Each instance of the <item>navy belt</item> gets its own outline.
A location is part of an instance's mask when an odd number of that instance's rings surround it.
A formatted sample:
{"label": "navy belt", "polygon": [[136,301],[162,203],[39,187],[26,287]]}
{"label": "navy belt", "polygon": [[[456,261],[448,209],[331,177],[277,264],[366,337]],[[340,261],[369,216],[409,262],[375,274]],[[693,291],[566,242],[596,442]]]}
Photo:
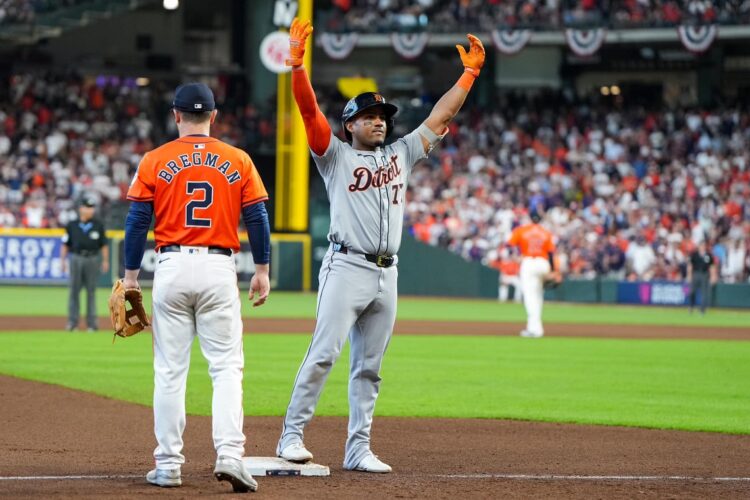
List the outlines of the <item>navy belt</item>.
{"label": "navy belt", "polygon": [[[219,254],[232,257],[232,250],[227,248],[211,246],[207,248],[209,254]],[[161,247],[159,251],[161,253],[178,252],[182,251],[180,245],[170,245]]]}
{"label": "navy belt", "polygon": [[[379,267],[386,268],[392,266],[395,262],[395,257],[362,253],[365,257],[367,261],[374,263]],[[338,243],[333,243],[332,246],[333,250],[340,253],[347,254],[351,251],[353,253],[361,253],[350,249]]]}

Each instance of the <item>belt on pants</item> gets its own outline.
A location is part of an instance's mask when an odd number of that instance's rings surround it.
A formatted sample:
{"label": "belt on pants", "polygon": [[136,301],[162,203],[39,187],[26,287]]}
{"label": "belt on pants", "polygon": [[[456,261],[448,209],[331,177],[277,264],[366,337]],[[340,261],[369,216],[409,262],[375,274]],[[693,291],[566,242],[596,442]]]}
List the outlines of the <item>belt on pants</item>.
{"label": "belt on pants", "polygon": [[[212,246],[208,247],[208,254],[219,254],[227,256],[232,256],[232,250],[227,248]],[[158,252],[162,253],[177,252],[181,252],[181,245],[168,245],[160,248]]]}
{"label": "belt on pants", "polygon": [[73,252],[73,254],[85,257],[97,256],[99,252],[98,250],[79,250],[81,251]]}
{"label": "belt on pants", "polygon": [[396,260],[394,256],[388,256],[369,254],[358,252],[348,248],[338,243],[332,243],[332,249],[336,252],[345,254],[352,253],[358,253],[364,255],[366,260],[370,262],[375,263],[378,267],[387,268],[393,265]]}

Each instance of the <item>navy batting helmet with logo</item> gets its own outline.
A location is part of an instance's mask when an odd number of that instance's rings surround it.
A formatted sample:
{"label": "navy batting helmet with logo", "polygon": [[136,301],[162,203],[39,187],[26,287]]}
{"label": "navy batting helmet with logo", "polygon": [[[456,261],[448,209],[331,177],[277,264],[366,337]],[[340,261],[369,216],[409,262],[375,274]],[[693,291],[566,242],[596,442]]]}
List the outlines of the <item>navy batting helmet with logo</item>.
{"label": "navy batting helmet with logo", "polygon": [[380,94],[372,92],[367,92],[358,95],[348,101],[343,111],[341,120],[346,138],[350,141],[352,140],[351,134],[346,128],[346,123],[364,110],[377,106],[382,107],[386,115],[386,138],[393,132],[394,122],[393,116],[397,113],[398,109],[395,105],[388,103]]}

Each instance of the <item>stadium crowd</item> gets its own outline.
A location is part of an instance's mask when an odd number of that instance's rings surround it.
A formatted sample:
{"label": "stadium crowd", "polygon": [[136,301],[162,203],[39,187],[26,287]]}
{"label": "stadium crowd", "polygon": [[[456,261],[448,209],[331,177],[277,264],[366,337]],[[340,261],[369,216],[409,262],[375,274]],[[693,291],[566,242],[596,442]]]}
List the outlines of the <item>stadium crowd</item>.
{"label": "stadium crowd", "polygon": [[[148,85],[139,84],[134,78],[102,77],[86,79],[74,74],[17,74],[0,84],[0,226],[9,227],[51,228],[64,226],[76,214],[75,205],[84,196],[93,197],[105,212],[110,203],[123,200],[130,181],[144,152],[177,133],[169,113],[174,83],[152,82]],[[273,120],[252,106],[224,106],[222,110],[222,117],[212,129],[214,135],[238,147],[249,148],[273,144],[275,131]]]}
{"label": "stadium crowd", "polygon": [[[469,259],[499,268],[507,275],[517,271],[517,260],[505,242],[513,227],[527,220],[531,207],[545,213],[545,221],[557,236],[561,268],[570,276],[590,277],[597,275],[634,279],[681,279],[690,252],[704,237],[712,244],[724,282],[748,281],[750,254],[750,114],[740,108],[647,111],[629,106],[626,112],[610,102],[574,99],[566,93],[550,93],[531,99],[508,93],[492,110],[468,110],[457,117],[441,147],[413,170],[408,195],[407,228],[420,241],[447,248]],[[75,214],[75,204],[84,195],[96,197],[103,206],[122,201],[142,154],[175,133],[169,112],[173,83],[155,82],[141,86],[135,80],[112,78],[85,79],[75,75],[41,75],[17,74],[0,88],[0,227],[63,227]],[[251,106],[223,107],[213,134],[251,152],[274,142],[274,117]],[[321,106],[336,131],[341,134],[339,96],[320,95]],[[411,100],[397,101],[400,108],[396,137],[409,130],[408,116],[419,116]]]}
{"label": "stadium crowd", "polygon": [[737,107],[713,111],[693,109],[650,112],[640,109],[621,110],[602,103],[565,98],[563,94],[550,94],[530,100],[510,95],[492,111],[465,113],[454,121],[439,153],[415,167],[409,184],[407,225],[418,240],[450,249],[469,260],[482,262],[506,273],[517,273],[516,260],[505,243],[513,227],[528,220],[530,209],[544,213],[545,223],[557,237],[559,264],[566,275],[580,277],[608,276],[613,278],[675,280],[684,277],[690,252],[705,238],[719,261],[722,280],[729,282],[747,281],[750,263],[750,152],[750,114]]}
{"label": "stadium crowd", "polygon": [[672,26],[683,22],[696,23],[724,23],[729,24],[747,21],[750,16],[750,1],[713,0],[470,0],[334,0],[326,28],[331,31],[386,32],[394,30],[422,30],[448,32],[480,28],[485,32],[501,27],[514,27],[538,29],[558,29],[566,26],[587,25],[601,25],[619,28]]}

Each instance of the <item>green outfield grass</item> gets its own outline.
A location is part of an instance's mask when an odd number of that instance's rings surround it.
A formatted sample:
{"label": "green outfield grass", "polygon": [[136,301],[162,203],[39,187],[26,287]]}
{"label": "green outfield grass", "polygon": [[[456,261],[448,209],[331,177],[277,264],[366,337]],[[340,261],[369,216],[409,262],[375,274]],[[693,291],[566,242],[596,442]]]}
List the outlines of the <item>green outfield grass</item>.
{"label": "green outfield grass", "polygon": [[[731,327],[750,328],[750,311],[711,309],[706,316],[690,315],[685,308],[668,308],[560,303],[546,303],[544,311],[544,321],[551,323],[574,323],[697,326]],[[525,322],[525,312],[520,304],[511,304],[485,299],[463,299],[400,297],[398,308],[398,318],[410,320]],[[67,290],[62,287],[35,287],[9,286],[0,288],[0,316],[16,315],[37,316],[67,316]],[[316,294],[310,293],[273,292],[266,305],[254,309],[246,298],[246,292],[243,292],[243,316],[265,318],[314,318],[316,303]],[[99,315],[107,315],[106,301],[109,294],[109,289],[98,289],[97,298]],[[150,290],[145,290],[146,306],[150,313]]]}
{"label": "green outfield grass", "polygon": [[[535,340],[505,337],[403,336],[394,337],[384,361],[381,394],[375,413],[379,415],[429,417],[500,418],[726,432],[750,435],[750,342],[549,338]],[[101,334],[37,332],[0,334],[0,373],[66,386],[148,406],[152,399],[151,336],[143,334],[111,344],[111,336]],[[309,340],[309,335],[254,335],[245,338],[246,367],[245,406],[247,415],[283,415],[292,383]],[[210,411],[210,384],[205,363],[196,344],[193,354],[187,397],[189,414],[207,415]],[[346,379],[348,354],[346,350],[331,375],[318,408],[317,415],[347,415]]]}

